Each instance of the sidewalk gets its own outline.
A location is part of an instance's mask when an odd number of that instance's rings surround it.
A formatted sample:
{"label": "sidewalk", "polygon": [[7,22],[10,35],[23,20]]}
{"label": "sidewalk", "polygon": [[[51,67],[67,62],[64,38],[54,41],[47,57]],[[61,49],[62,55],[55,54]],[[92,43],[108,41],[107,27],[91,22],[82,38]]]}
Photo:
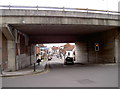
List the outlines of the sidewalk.
{"label": "sidewalk", "polygon": [[19,76],[29,75],[34,74],[40,73],[44,71],[46,69],[47,61],[42,61],[39,66],[36,62],[36,71],[34,73],[34,65],[31,66],[27,68],[13,72],[7,72],[3,71],[2,74],[1,76],[0,74],[0,77],[6,77]]}

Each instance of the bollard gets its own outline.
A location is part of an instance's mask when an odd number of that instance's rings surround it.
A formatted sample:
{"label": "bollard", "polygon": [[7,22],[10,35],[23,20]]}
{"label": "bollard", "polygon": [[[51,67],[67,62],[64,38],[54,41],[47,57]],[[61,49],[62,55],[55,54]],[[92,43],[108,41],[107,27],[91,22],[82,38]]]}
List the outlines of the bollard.
{"label": "bollard", "polygon": [[36,71],[36,67],[34,62],[34,73]]}

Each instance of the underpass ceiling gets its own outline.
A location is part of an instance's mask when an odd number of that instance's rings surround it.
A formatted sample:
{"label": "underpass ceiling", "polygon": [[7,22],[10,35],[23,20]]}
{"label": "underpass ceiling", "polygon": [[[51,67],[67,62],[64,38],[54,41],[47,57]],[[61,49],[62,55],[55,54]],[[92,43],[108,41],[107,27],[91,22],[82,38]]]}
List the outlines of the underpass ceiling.
{"label": "underpass ceiling", "polygon": [[51,43],[55,42],[53,43],[60,42],[69,42],[67,41],[71,42],[76,41],[74,40],[79,39],[79,37],[88,35],[100,32],[106,31],[112,29],[116,28],[118,27],[110,26],[90,25],[78,25],[80,24],[72,25],[73,24],[69,25],[61,24],[62,25],[54,24],[11,24],[9,25],[16,29],[30,36],[31,41],[34,43],[39,42],[37,43],[41,42],[39,43],[43,42],[44,43],[53,42]]}
{"label": "underpass ceiling", "polygon": [[45,24],[12,24],[12,26],[18,30],[20,30],[20,31],[25,33],[31,36],[40,35],[55,35],[53,34],[58,35],[81,35],[90,34],[98,32],[100,32],[115,28],[116,27],[108,26],[103,26],[87,25],[66,25],[62,24],[62,25],[53,24],[49,25]]}

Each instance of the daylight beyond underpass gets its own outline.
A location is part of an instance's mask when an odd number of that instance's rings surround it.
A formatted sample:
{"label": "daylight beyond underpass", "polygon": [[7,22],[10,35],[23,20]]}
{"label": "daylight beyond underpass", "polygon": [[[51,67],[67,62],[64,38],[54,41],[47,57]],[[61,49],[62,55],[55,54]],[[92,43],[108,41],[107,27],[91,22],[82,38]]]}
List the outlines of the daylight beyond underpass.
{"label": "daylight beyond underpass", "polygon": [[55,56],[52,57],[54,58],[50,61],[48,61],[48,66],[47,71],[41,74],[30,75],[28,76],[10,77],[3,78],[3,87],[117,87],[118,85],[118,68],[117,64],[98,64],[100,65],[92,64],[83,64],[65,65],[63,64],[63,60],[58,58]]}

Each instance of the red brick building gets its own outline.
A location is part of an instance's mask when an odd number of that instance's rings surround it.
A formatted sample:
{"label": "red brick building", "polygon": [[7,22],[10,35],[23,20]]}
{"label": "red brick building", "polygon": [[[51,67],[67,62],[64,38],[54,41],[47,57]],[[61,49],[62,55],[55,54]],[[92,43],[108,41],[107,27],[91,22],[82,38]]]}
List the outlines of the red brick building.
{"label": "red brick building", "polygon": [[71,45],[70,43],[66,43],[63,48],[62,51],[62,52],[64,55],[66,51],[72,51],[75,47],[75,45]]}

